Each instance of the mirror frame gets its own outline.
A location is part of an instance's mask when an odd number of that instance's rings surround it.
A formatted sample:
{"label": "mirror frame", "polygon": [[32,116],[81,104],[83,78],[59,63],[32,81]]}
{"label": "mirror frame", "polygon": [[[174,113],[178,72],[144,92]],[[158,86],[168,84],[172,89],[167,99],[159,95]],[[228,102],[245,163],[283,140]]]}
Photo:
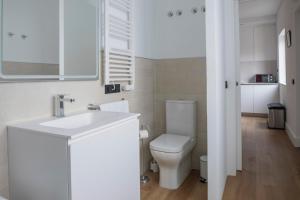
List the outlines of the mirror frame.
{"label": "mirror frame", "polygon": [[3,0],[0,0],[0,18],[1,16],[0,23],[0,83],[13,82],[36,82],[59,81],[86,81],[99,80],[100,75],[99,75],[101,60],[100,62],[101,56],[101,52],[102,36],[101,38],[102,31],[100,30],[102,21],[102,0],[97,0],[97,7],[96,13],[97,21],[96,27],[97,31],[96,35],[97,35],[96,39],[97,44],[96,53],[96,75],[87,75],[79,76],[81,75],[73,76],[68,76],[64,75],[64,4],[65,0],[59,0],[59,75],[6,75],[2,73],[3,41]]}

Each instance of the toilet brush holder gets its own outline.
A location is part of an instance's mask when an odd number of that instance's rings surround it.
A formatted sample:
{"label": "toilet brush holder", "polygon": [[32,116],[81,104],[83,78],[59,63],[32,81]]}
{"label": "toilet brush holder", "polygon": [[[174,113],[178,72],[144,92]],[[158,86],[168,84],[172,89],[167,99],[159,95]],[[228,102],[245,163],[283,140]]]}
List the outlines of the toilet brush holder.
{"label": "toilet brush holder", "polygon": [[[146,132],[144,131],[146,131],[148,136],[148,131],[145,130],[141,130],[143,131],[140,131],[140,137],[142,145],[141,146],[141,158],[142,156],[141,161],[142,159],[141,166],[143,174],[144,172],[144,139],[147,138],[144,133]],[[149,182],[150,180],[150,178],[149,177],[145,175],[141,175],[140,178],[140,182],[143,184],[145,184]]]}
{"label": "toilet brush holder", "polygon": [[140,178],[140,182],[143,184],[145,184],[149,182],[150,180],[150,178],[149,177],[145,175],[141,175]]}

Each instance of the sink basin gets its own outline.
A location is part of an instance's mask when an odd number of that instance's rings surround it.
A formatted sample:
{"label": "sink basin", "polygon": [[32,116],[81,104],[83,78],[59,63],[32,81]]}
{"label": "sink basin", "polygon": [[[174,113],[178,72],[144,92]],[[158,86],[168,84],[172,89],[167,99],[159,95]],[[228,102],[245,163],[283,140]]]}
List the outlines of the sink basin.
{"label": "sink basin", "polygon": [[91,125],[93,121],[93,114],[91,113],[86,113],[82,114],[68,117],[60,118],[62,119],[57,119],[41,123],[40,125],[43,126],[55,128],[64,129],[73,129],[80,128],[86,126]]}

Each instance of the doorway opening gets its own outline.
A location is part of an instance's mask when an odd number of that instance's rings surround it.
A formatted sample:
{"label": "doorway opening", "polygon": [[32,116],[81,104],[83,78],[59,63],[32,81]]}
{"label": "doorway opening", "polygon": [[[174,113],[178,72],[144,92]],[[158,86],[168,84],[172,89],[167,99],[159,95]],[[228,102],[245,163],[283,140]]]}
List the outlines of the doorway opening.
{"label": "doorway opening", "polygon": [[[246,1],[240,1],[240,65],[241,103],[242,151],[242,171],[237,173],[237,177],[229,177],[226,186],[223,199],[259,199],[258,196],[268,199],[292,199],[297,197],[300,193],[295,179],[290,177],[297,177],[291,169],[300,166],[298,159],[300,155],[300,150],[297,146],[297,134],[291,133],[290,129],[300,131],[300,125],[296,122],[300,115],[300,107],[296,103],[300,98],[300,89],[296,84],[296,80],[299,80],[300,68],[299,69],[300,61],[300,40],[296,40],[300,37],[300,9],[295,11],[294,8],[300,5],[291,1],[263,1],[258,2]],[[274,129],[270,128],[270,117],[268,105],[272,103],[280,103],[287,108],[288,118],[293,128],[281,129]],[[268,3],[274,9],[274,13],[259,13]],[[287,17],[286,15],[287,11],[295,14]],[[266,184],[272,186],[271,190],[266,189]],[[296,136],[296,140],[292,138],[291,135]],[[294,23],[286,24],[287,21]],[[285,119],[283,119],[283,124],[285,124]],[[260,7],[260,11],[256,9]],[[248,9],[246,13],[244,9]],[[284,180],[288,181],[284,184]],[[249,16],[252,14],[256,16]]]}

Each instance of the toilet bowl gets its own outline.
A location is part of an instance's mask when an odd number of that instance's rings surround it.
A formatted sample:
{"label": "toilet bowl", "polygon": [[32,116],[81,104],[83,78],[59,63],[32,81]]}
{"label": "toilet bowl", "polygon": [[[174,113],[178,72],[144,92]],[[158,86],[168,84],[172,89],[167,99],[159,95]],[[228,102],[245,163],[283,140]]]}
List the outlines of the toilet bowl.
{"label": "toilet bowl", "polygon": [[154,141],[150,143],[150,147],[151,153],[153,157],[158,163],[160,171],[160,186],[164,188],[171,189],[177,189],[183,182],[190,172],[191,166],[191,152],[195,144],[195,139],[186,136],[182,136],[171,134],[163,134]]}
{"label": "toilet bowl", "polygon": [[166,101],[166,121],[167,133],[161,135],[157,138],[150,142],[150,151],[153,157],[157,162],[159,166],[160,172],[160,178],[159,183],[161,187],[169,189],[177,189],[184,181],[189,174],[191,170],[191,153],[196,143],[196,101]]}

